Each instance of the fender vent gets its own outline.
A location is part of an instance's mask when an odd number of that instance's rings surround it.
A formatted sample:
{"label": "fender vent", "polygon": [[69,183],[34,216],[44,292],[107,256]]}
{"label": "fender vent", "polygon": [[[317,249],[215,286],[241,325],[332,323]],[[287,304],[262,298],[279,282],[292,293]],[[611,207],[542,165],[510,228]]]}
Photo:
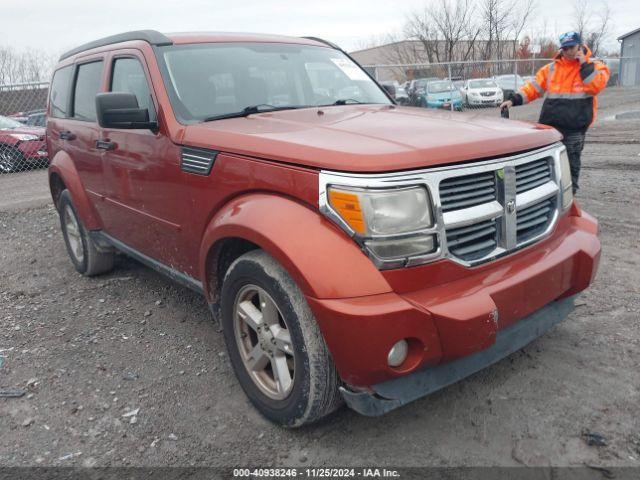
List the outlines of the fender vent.
{"label": "fender vent", "polygon": [[215,161],[218,152],[204,149],[188,147],[182,147],[181,169],[185,172],[201,175],[209,175]]}

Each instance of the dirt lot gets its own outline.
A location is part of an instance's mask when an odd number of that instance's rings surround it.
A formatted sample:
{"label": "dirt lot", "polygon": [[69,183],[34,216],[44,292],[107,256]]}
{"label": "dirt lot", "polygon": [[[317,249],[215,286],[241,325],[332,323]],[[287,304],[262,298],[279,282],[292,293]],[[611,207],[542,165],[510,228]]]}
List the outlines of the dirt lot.
{"label": "dirt lot", "polygon": [[[578,307],[568,320],[517,354],[455,385],[380,418],[364,418],[345,408],[319,425],[295,431],[283,430],[262,419],[248,403],[231,370],[222,339],[201,298],[127,258],[119,256],[115,272],[93,280],[78,276],[67,257],[53,206],[32,207],[47,196],[43,171],[0,178],[4,199],[0,201],[0,357],[0,388],[23,388],[27,393],[19,398],[0,398],[0,466],[63,465],[105,466],[230,465],[275,466],[378,466],[569,465],[640,466],[640,191],[640,123],[606,120],[617,111],[640,109],[640,90],[621,90],[603,94],[600,122],[590,133],[585,151],[580,204],[600,219],[604,251],[597,282],[578,299]],[[587,430],[604,436],[607,446],[588,446],[582,434]],[[533,107],[522,107],[511,118],[533,118]],[[16,202],[16,195],[24,195],[26,203]]]}

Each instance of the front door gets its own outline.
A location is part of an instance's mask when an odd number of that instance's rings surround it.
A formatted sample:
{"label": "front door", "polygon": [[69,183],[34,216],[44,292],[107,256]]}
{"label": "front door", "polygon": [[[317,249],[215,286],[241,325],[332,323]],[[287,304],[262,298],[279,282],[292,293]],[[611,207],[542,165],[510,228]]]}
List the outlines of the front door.
{"label": "front door", "polygon": [[[181,245],[182,229],[188,202],[186,196],[181,194],[177,184],[180,170],[180,148],[174,144],[166,134],[165,126],[160,124],[157,131],[138,129],[101,129],[101,139],[110,149],[103,150],[102,157],[106,188],[104,223],[106,232],[136,250],[180,271],[185,271],[184,250]],[[151,120],[157,120],[157,104],[150,85],[148,72],[144,59],[134,50],[120,52],[110,60],[110,91],[127,92],[135,94],[140,108],[148,108]]]}

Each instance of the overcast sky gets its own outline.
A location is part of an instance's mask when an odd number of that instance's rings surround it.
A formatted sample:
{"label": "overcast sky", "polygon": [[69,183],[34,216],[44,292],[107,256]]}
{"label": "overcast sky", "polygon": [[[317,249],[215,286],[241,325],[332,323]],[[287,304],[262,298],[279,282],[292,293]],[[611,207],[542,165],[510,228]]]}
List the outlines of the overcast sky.
{"label": "overcast sky", "polygon": [[[56,54],[88,41],[112,34],[135,29],[154,29],[164,32],[193,31],[232,31],[274,33],[298,36],[307,35],[319,36],[335,42],[347,50],[358,49],[367,39],[393,31],[400,32],[408,12],[425,6],[425,0],[318,0],[314,1],[294,0],[107,0],[0,0],[0,45],[12,47],[19,50],[30,48]],[[553,32],[570,30],[573,0],[533,0],[537,5],[533,28],[540,30],[546,19],[547,30]],[[607,47],[615,49],[617,36],[640,27],[640,0],[608,0],[612,10],[612,34]],[[596,6],[600,0],[590,0]]]}

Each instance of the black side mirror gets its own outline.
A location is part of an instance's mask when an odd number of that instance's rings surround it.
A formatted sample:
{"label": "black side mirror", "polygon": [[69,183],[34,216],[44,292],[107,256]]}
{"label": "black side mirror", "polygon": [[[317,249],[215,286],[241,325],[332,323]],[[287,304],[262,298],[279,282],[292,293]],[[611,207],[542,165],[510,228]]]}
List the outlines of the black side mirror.
{"label": "black side mirror", "polygon": [[144,129],[157,130],[157,122],[149,120],[149,114],[148,109],[139,108],[136,96],[132,93],[118,92],[108,92],[96,94],[96,112],[99,125],[104,128],[125,129]]}

